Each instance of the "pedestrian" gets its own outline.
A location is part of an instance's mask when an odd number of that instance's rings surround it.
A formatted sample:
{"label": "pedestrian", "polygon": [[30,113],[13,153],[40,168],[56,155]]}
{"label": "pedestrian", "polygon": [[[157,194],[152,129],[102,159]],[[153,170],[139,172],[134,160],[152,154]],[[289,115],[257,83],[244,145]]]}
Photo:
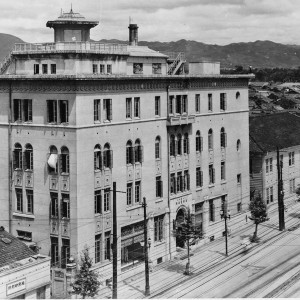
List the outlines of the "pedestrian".
{"label": "pedestrian", "polygon": [[248,217],[246,213],[246,224],[247,222]]}

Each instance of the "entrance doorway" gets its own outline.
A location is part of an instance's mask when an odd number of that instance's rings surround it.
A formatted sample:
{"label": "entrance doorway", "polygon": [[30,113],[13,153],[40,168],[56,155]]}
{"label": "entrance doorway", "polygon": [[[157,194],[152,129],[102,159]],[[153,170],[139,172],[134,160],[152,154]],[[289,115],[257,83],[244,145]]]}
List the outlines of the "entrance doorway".
{"label": "entrance doorway", "polygon": [[176,218],[177,229],[176,236],[176,247],[184,248],[185,244],[185,241],[181,234],[182,232],[182,226],[181,224],[185,222],[185,218],[186,212],[184,208],[180,208],[177,213]]}

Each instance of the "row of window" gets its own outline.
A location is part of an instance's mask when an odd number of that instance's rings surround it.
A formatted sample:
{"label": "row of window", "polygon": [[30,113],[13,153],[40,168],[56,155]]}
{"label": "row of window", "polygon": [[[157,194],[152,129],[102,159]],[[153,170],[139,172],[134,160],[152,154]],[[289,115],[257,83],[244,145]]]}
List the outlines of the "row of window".
{"label": "row of window", "polygon": [[95,74],[99,74],[97,73],[104,74],[112,74],[112,65],[110,64],[94,64],[92,65],[93,71],[92,69],[94,75]]}
{"label": "row of window", "polygon": [[[50,70],[50,74],[56,74],[56,64],[49,64],[51,65],[45,64],[34,64],[34,73],[35,75],[40,74],[47,74],[49,73],[49,69]],[[40,69],[41,69],[41,73],[40,73]],[[41,65],[41,68],[40,67]]]}
{"label": "row of window", "polygon": [[69,258],[70,258],[70,240],[65,238],[60,239],[62,240],[61,244],[60,255],[59,254],[59,248],[58,237],[54,237],[52,236],[50,237],[51,247],[51,266],[60,267],[65,268]]}
{"label": "row of window", "polygon": [[[265,167],[266,173],[270,173],[273,172],[273,158],[268,158],[266,159],[265,160]],[[288,153],[289,159],[289,166],[291,166],[295,165],[295,154],[294,152],[290,152]],[[279,157],[281,167],[283,167],[283,155],[280,155],[280,159]]]}
{"label": "row of window", "polygon": [[[94,193],[94,213],[97,214],[102,214],[102,212],[106,212],[110,211],[111,199],[111,192],[110,188],[107,188],[103,190],[96,190]],[[103,198],[103,202],[102,200]]]}
{"label": "row of window", "polygon": [[177,174],[173,173],[171,173],[170,178],[170,190],[171,194],[176,194],[182,192],[189,191],[190,189],[190,175],[187,169],[183,172],[177,172]]}
{"label": "row of window", "polygon": [[16,188],[15,190],[16,198],[16,205],[15,207],[17,212],[21,213],[34,214],[34,203],[33,190],[29,189],[26,189],[25,191],[25,195],[26,203],[24,203],[23,192],[24,191],[20,188]]}
{"label": "row of window", "polygon": [[[144,67],[143,63],[133,63],[133,74],[143,74],[143,71]],[[160,63],[152,63],[152,74],[162,74],[162,64]]]}

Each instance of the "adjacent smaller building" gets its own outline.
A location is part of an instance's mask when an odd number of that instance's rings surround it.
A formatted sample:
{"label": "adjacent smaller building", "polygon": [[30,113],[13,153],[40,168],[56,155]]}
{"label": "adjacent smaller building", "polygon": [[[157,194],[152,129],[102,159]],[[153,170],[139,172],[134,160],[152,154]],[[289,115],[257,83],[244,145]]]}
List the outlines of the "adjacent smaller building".
{"label": "adjacent smaller building", "polygon": [[21,241],[17,238],[5,231],[4,227],[0,226],[0,299],[50,299],[50,257],[37,254]]}
{"label": "adjacent smaller building", "polygon": [[285,112],[284,113],[260,116],[254,117],[250,117],[249,124],[249,131],[250,139],[249,143],[250,155],[250,186],[251,194],[260,193],[267,205],[277,202],[278,198],[277,191],[278,178],[277,161],[277,146],[279,150],[279,158],[282,170],[282,175],[284,199],[295,196],[295,191],[300,182],[300,136],[299,132],[300,124],[300,114]]}

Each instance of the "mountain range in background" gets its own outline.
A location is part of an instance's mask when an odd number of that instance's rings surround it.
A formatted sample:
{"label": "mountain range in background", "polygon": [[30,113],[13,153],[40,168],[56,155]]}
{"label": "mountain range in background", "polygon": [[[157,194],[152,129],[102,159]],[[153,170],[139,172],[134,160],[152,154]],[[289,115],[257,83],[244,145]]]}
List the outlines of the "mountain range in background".
{"label": "mountain range in background", "polygon": [[[250,66],[254,68],[296,68],[300,67],[300,46],[296,45],[288,45],[277,43],[270,41],[259,41],[243,43],[234,43],[223,46],[206,44],[195,41],[188,41],[183,39],[175,42],[152,42],[140,41],[139,46],[147,46],[152,49],[163,52],[184,52],[188,62],[203,61],[217,61],[221,63],[221,68],[234,68],[238,65],[246,68]],[[17,37],[12,35],[0,33],[0,60],[3,60],[5,56],[9,54],[15,43],[22,43],[23,41]],[[127,44],[127,41],[113,40],[100,40],[100,42],[107,43],[112,43]]]}

